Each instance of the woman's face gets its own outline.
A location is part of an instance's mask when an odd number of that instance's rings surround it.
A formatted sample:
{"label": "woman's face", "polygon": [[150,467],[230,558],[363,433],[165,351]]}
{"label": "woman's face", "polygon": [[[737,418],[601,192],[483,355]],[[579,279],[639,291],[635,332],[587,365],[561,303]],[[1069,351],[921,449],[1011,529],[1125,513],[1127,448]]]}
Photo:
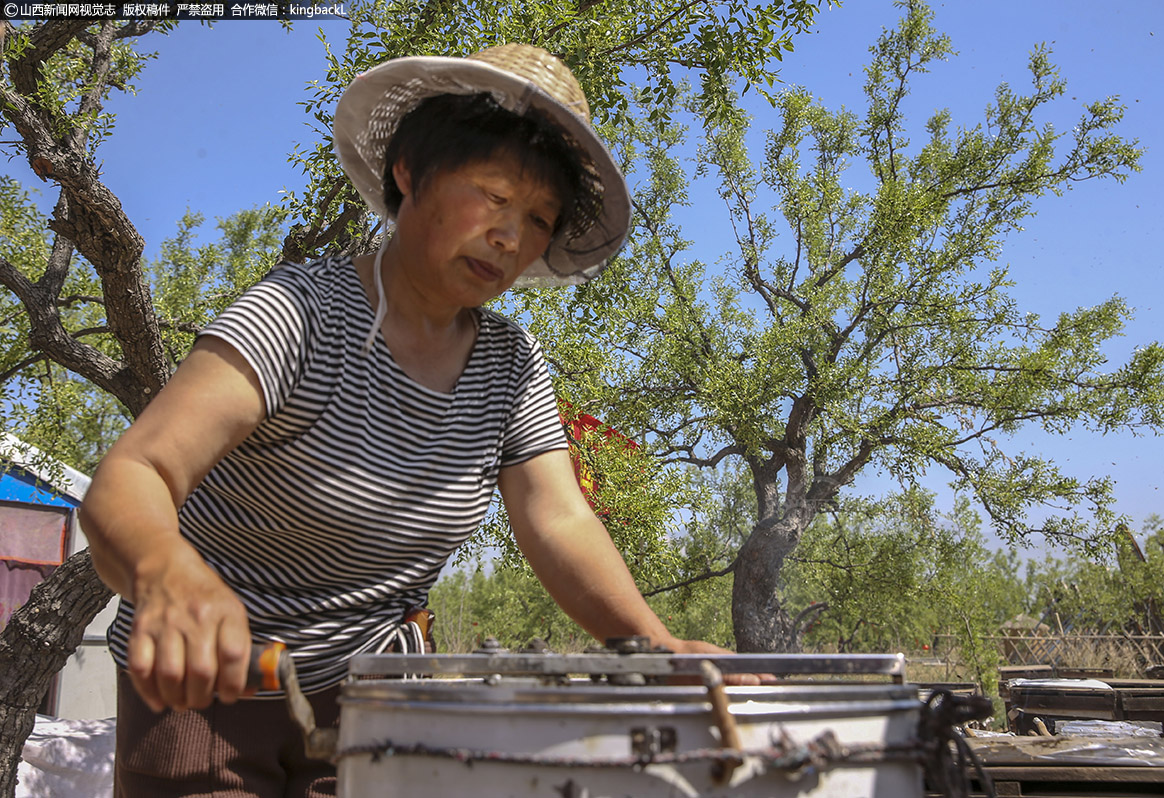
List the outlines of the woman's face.
{"label": "woman's face", "polygon": [[436,299],[462,307],[476,307],[507,290],[529,265],[547,250],[561,210],[561,202],[552,187],[523,173],[519,160],[507,153],[430,176],[418,190],[401,161],[392,170],[403,197],[397,216],[395,235],[400,242],[401,266]]}

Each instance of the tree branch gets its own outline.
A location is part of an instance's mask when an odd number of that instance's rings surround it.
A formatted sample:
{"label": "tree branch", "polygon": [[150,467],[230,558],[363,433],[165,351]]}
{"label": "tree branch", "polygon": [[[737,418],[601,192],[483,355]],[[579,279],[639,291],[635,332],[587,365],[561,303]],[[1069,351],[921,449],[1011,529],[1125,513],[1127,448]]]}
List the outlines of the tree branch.
{"label": "tree branch", "polygon": [[67,19],[46,21],[27,30],[29,45],[18,57],[10,60],[9,65],[13,85],[21,95],[36,96],[41,76],[41,67],[55,53],[66,46],[68,42],[86,29],[90,23],[84,20]]}
{"label": "tree branch", "polygon": [[716,571],[710,571],[668,586],[651,590],[642,592],[643,597],[649,597],[674,590],[678,589],[732,573],[734,572],[738,560],[734,560],[723,569]]}
{"label": "tree branch", "polygon": [[822,613],[829,608],[829,604],[826,600],[819,602],[814,602],[810,604],[803,609],[794,617],[793,622],[794,627],[802,630],[807,620]]}
{"label": "tree branch", "polygon": [[17,375],[26,368],[37,364],[46,360],[47,356],[42,353],[38,353],[16,364],[12,367],[4,372],[0,373],[0,384],[4,384]]}
{"label": "tree branch", "polygon": [[104,298],[99,296],[76,294],[58,298],[57,305],[62,308],[70,307],[76,304],[93,304],[104,305]]}
{"label": "tree branch", "polygon": [[699,0],[691,0],[687,3],[679,7],[672,13],[658,22],[655,26],[648,28],[637,36],[623,42],[616,46],[608,48],[599,54],[602,58],[614,60],[615,55],[622,51],[635,49],[653,37],[668,24],[681,14],[687,12],[694,6],[698,4]]}
{"label": "tree branch", "polygon": [[[66,368],[84,376],[122,401],[128,406],[132,405],[125,399],[133,397],[131,376],[123,366],[97,349],[79,342],[62,327],[54,298],[45,295],[42,288],[34,284],[13,265],[4,258],[0,258],[0,282],[15,294],[27,311],[29,322],[29,345]],[[38,362],[42,358],[32,358],[26,365]]]}
{"label": "tree branch", "polygon": [[[87,117],[94,116],[101,110],[112,64],[112,44],[117,27],[116,22],[108,21],[101,25],[96,36],[90,37],[92,41],[90,45],[93,51],[87,88],[82,94],[76,116],[83,120]],[[83,123],[75,127],[72,143],[75,148],[87,149],[86,140],[89,131]]]}

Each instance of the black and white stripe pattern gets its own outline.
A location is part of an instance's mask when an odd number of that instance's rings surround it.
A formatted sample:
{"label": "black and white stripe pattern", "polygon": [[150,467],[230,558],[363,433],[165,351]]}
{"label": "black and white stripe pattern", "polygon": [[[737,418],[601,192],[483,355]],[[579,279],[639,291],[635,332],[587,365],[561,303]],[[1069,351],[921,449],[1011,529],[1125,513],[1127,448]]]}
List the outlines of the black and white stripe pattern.
{"label": "black and white stripe pattern", "polygon": [[[566,445],[546,365],[537,342],[516,324],[480,309],[480,330],[469,361],[452,394],[437,393],[413,382],[398,368],[381,337],[368,355],[361,350],[374,313],[349,258],[279,268],[243,296],[202,333],[221,337],[239,350],[260,378],[268,417],[245,442],[218,464],[180,510],[181,530],[248,606],[254,639],[283,641],[292,650],[304,689],[321,689],[343,679],[351,655],[375,649],[395,630],[408,606],[421,605],[449,555],[478,527],[488,507],[500,468]],[[124,600],[108,635],[115,658],[124,666],[133,607]]]}

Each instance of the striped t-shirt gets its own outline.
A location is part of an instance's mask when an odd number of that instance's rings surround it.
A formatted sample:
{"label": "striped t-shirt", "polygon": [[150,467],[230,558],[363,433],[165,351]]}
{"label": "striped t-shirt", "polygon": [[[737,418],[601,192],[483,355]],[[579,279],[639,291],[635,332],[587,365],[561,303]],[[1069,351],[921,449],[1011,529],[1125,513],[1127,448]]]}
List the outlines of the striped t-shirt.
{"label": "striped t-shirt", "polygon": [[[303,688],[314,691],[342,680],[351,655],[376,649],[395,630],[408,606],[422,605],[448,556],[478,527],[488,508],[500,468],[567,445],[542,351],[530,334],[497,314],[479,309],[479,334],[467,364],[452,393],[441,393],[416,384],[399,369],[380,335],[369,352],[363,348],[375,314],[349,257],[279,267],[222,313],[202,334],[220,337],[238,350],[259,376],[267,417],[246,440],[214,467],[179,511],[181,532],[246,604],[255,641],[283,641],[293,653]],[[108,636],[115,659],[124,667],[133,606],[123,599]]]}

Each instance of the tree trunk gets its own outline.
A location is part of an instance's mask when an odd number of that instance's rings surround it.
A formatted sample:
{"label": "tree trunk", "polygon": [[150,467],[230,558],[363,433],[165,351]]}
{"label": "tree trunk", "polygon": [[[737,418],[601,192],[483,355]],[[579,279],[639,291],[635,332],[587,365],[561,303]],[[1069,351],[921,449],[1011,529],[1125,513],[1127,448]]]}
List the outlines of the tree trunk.
{"label": "tree trunk", "polygon": [[798,543],[802,528],[796,520],[787,516],[778,521],[758,523],[739,551],[734,573],[732,618],[737,650],[742,653],[795,653],[801,651],[801,635],[797,623],[784,606],[781,591],[781,572],[784,561]]}
{"label": "tree trunk", "polygon": [[34,727],[36,711],[48,689],[52,678],[64,665],[80,644],[86,627],[108,602],[113,593],[99,580],[86,549],[69,558],[46,579],[34,588],[28,601],[14,615],[0,634],[0,797],[12,798],[15,793],[18,766],[24,741]]}

